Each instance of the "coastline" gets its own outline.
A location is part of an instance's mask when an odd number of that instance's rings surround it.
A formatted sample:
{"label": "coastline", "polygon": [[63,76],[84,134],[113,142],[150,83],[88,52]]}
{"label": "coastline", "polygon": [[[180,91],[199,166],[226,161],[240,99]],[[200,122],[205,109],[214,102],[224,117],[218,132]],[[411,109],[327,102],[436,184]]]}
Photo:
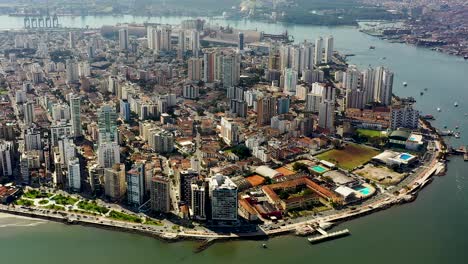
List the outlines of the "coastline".
{"label": "coastline", "polygon": [[437,145],[437,150],[432,157],[425,165],[427,169],[412,178],[408,188],[401,188],[398,195],[388,196],[372,202],[363,201],[360,205],[349,209],[338,210],[337,213],[328,216],[318,217],[291,224],[286,225],[278,229],[270,230],[264,230],[260,228],[257,232],[251,233],[231,233],[227,234],[213,233],[202,233],[194,231],[168,232],[158,232],[149,225],[140,224],[111,220],[103,218],[92,218],[85,214],[67,213],[60,211],[53,211],[48,213],[40,212],[38,208],[31,208],[13,207],[0,205],[0,212],[24,217],[35,218],[67,224],[78,224],[84,226],[95,227],[115,231],[131,233],[147,236],[169,242],[173,242],[189,240],[198,241],[206,241],[199,247],[202,247],[200,251],[217,241],[242,240],[254,240],[263,239],[290,234],[305,225],[309,225],[324,222],[330,222],[336,225],[380,211],[388,209],[396,205],[407,203],[415,201],[419,192],[427,185],[432,182],[432,178],[441,167],[446,168],[445,149],[445,143],[441,137],[437,134],[435,129],[427,122],[421,120],[421,125],[432,131],[432,135],[437,139],[433,142]]}
{"label": "coastline", "polygon": [[[381,33],[376,31],[364,29],[359,26],[357,28],[359,32],[360,32],[369,36],[378,38],[378,39],[391,43],[401,43],[410,46],[421,48],[448,55],[453,56],[467,60],[468,60],[468,54],[457,54],[451,51],[449,48],[436,46],[426,45],[419,45],[416,43],[412,43],[405,40],[405,36],[412,36],[410,35],[403,35],[387,36],[387,37]],[[383,22],[381,21],[370,21],[373,22]],[[385,22],[391,22],[389,21],[382,21]],[[364,21],[359,21],[362,22],[366,22]]]}

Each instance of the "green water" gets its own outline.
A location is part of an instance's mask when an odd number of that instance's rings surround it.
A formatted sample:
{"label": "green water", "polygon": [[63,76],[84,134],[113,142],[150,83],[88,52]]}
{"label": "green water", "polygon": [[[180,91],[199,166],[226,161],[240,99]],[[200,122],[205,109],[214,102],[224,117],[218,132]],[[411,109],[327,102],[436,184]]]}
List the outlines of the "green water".
{"label": "green water", "polygon": [[327,171],[327,169],[321,166],[315,166],[311,168],[313,169],[312,170],[316,171],[314,172],[322,173],[326,171]]}
{"label": "green water", "polygon": [[[263,249],[260,241],[239,241],[216,244],[200,254],[193,254],[194,242],[166,243],[142,236],[97,229],[20,219],[0,215],[0,255],[3,263],[27,264],[84,263],[120,264],[135,263],[289,263],[387,263],[391,264],[398,263],[467,263],[468,255],[466,248],[468,241],[468,176],[466,172],[468,164],[456,157],[449,163],[449,170],[446,176],[438,178],[420,193],[416,201],[342,224],[337,228],[348,228],[353,234],[349,237],[312,246],[304,238],[292,237],[280,237],[267,240],[268,249]],[[414,96],[418,101],[417,107],[426,114],[433,114],[437,120],[433,123],[440,127],[447,125],[450,129],[459,126],[462,133],[461,139],[449,141],[455,146],[468,143],[468,117],[464,117],[468,110],[466,100],[468,96],[468,63],[462,59],[402,44],[392,44],[363,34],[351,27],[340,27],[290,26],[242,21],[216,21],[220,24],[243,28],[257,29],[270,33],[279,33],[286,30],[298,40],[313,39],[319,35],[334,34],[336,49],[344,53],[352,53],[357,56],[350,57],[350,62],[362,67],[369,65],[384,65],[395,70],[395,93],[402,96]],[[66,26],[97,26],[122,22],[145,22],[146,18],[115,17],[64,18],[61,22]],[[17,28],[22,26],[22,19],[0,16],[0,28]],[[157,18],[151,22],[177,23],[184,18]],[[461,105],[457,108],[452,107],[455,100]],[[429,90],[422,96],[418,95],[425,88]],[[408,82],[408,88],[401,85],[404,81]],[[436,110],[437,106],[443,110],[439,114]],[[370,45],[375,46],[376,50],[369,50]]]}

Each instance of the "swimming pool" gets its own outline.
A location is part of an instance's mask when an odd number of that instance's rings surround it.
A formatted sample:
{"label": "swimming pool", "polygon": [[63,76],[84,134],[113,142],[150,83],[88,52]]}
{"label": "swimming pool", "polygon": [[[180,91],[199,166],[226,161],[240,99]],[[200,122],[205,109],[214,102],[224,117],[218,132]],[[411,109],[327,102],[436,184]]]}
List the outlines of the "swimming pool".
{"label": "swimming pool", "polygon": [[356,190],[362,194],[362,195],[366,196],[370,194],[371,192],[370,188],[369,187],[366,187],[362,188]]}
{"label": "swimming pool", "polygon": [[316,172],[319,173],[323,173],[327,171],[327,169],[319,165],[317,165],[311,168],[311,169]]}
{"label": "swimming pool", "polygon": [[405,161],[411,159],[412,157],[412,155],[404,153],[400,155],[400,159],[405,160]]}

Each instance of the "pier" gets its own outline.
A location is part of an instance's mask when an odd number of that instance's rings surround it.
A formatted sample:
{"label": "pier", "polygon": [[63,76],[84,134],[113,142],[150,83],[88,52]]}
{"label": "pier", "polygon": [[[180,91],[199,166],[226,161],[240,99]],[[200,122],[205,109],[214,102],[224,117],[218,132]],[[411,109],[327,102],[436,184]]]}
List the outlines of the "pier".
{"label": "pier", "polygon": [[313,237],[307,239],[309,242],[314,244],[342,237],[350,235],[350,233],[348,229],[346,229],[339,231],[329,233],[324,230],[320,228],[315,229],[321,234],[321,235]]}

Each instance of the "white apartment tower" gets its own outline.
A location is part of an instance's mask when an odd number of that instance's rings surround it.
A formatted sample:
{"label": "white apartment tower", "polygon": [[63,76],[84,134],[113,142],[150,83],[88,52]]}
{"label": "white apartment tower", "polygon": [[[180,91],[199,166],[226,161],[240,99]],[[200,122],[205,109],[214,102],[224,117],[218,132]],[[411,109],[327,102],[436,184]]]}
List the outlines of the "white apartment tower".
{"label": "white apartment tower", "polygon": [[322,37],[318,37],[320,38],[316,39],[315,44],[314,61],[315,65],[318,65],[322,63],[323,59],[323,41]]}
{"label": "white apartment tower", "polygon": [[229,177],[220,174],[216,174],[216,175],[209,179],[209,191],[211,202],[211,219],[221,221],[237,221],[238,201],[238,196],[237,187],[232,181]]}
{"label": "white apartment tower", "polygon": [[68,185],[69,189],[75,191],[79,192],[81,189],[81,177],[80,166],[78,158],[72,158],[68,163]]}
{"label": "white apartment tower", "polygon": [[330,132],[334,132],[335,128],[334,126],[335,116],[335,103],[336,93],[335,88],[331,87],[325,87],[322,94],[322,98],[319,109],[319,126],[322,128],[329,130]]}
{"label": "white apartment tower", "polygon": [[119,49],[123,51],[125,51],[129,49],[129,39],[128,30],[127,28],[123,28],[119,30]]}
{"label": "white apartment tower", "polygon": [[332,60],[334,45],[334,40],[333,36],[327,36],[325,40],[325,45],[324,62],[326,63],[330,63]]}

